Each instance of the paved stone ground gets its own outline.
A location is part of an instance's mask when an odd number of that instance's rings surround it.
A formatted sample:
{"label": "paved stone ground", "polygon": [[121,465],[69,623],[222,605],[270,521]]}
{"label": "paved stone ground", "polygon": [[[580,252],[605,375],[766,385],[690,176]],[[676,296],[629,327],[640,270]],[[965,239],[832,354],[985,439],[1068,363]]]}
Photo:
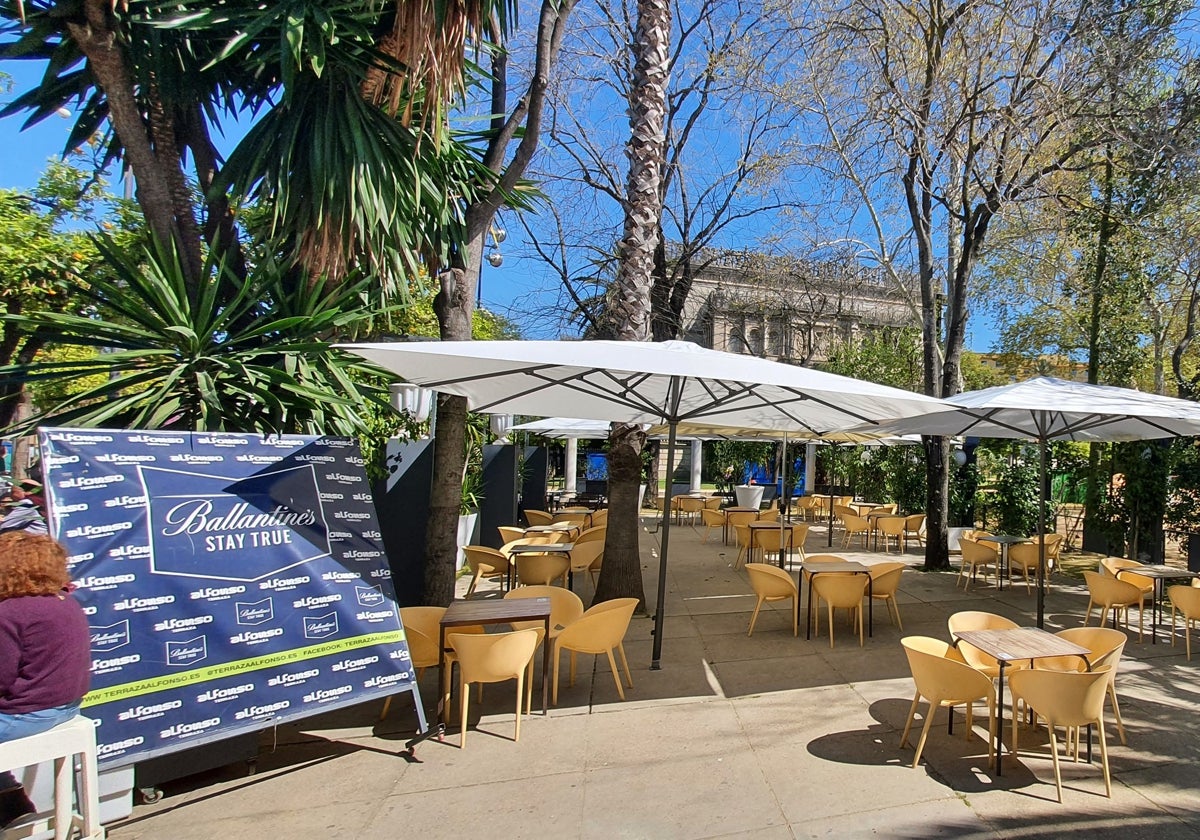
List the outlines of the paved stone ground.
{"label": "paved stone ground", "polygon": [[[651,621],[635,617],[625,642],[636,686],[620,702],[605,658],[581,657],[581,679],[561,689],[558,707],[524,720],[519,743],[512,742],[512,684],[489,686],[465,751],[453,727],[444,741],[422,744],[412,764],[399,756],[416,720],[405,699],[380,723],[378,701],[264,732],[256,775],[237,765],[164,785],[165,798],[108,827],[113,840],[144,838],[440,837],[621,838],[807,837],[980,838],[1050,837],[1085,831],[1088,838],[1200,838],[1199,656],[1190,664],[1162,631],[1157,646],[1131,638],[1117,683],[1130,743],[1123,747],[1109,724],[1114,796],[1105,799],[1099,764],[1063,762],[1064,802],[1057,804],[1045,731],[1022,733],[1020,757],[1006,757],[1001,779],[988,770],[984,726],[967,734],[961,718],[949,737],[940,712],[919,768],[911,769],[912,749],[897,746],[913,690],[899,638],[907,633],[946,637],[946,616],[961,609],[985,609],[1032,625],[1034,600],[1023,587],[955,589],[954,573],[924,573],[919,548],[910,549],[899,598],[905,632],[891,625],[883,607],[876,611],[874,636],[862,647],[840,626],[835,648],[824,634],[810,641],[792,636],[787,604],[765,607],[752,639],[745,634],[754,600],[744,571],[731,569],[736,549],[701,541],[700,532],[685,525],[672,531],[662,670],[649,671]],[[1087,596],[1078,581],[1059,576],[1047,598],[1047,629],[1080,625]],[[646,532],[642,546],[647,599],[654,602],[659,537]],[[810,553],[823,548],[827,534],[814,526],[807,547]],[[427,707],[434,698],[436,673],[422,678]],[[881,562],[882,553],[842,552],[865,562]],[[575,581],[586,601],[591,586]]]}

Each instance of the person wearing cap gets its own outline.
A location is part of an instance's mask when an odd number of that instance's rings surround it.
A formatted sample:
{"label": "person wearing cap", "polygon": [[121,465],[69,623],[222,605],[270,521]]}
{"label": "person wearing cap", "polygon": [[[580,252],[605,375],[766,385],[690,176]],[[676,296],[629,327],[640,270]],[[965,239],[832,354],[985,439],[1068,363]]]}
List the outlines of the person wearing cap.
{"label": "person wearing cap", "polygon": [[15,484],[24,492],[26,497],[37,507],[44,517],[46,508],[43,487],[41,483],[34,479],[30,478],[25,478]]}
{"label": "person wearing cap", "polygon": [[0,504],[5,507],[3,519],[0,519],[0,533],[11,531],[24,531],[31,534],[48,535],[48,527],[42,513],[27,491],[21,486],[17,484],[0,495]]}

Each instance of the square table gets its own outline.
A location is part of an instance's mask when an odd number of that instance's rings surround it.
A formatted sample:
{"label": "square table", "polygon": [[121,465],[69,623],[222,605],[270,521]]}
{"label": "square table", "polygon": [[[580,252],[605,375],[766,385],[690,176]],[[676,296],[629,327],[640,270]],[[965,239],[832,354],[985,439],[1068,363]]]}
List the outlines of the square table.
{"label": "square table", "polygon": [[[777,531],[781,530],[781,522],[756,521],[748,524],[750,532],[750,544],[748,548],[748,555],[752,558],[756,547],[757,535],[760,531],[771,530]],[[795,535],[794,526],[790,523],[782,525],[782,530],[786,531],[788,535],[785,545],[789,548],[795,548],[793,541]],[[785,556],[786,552],[781,550],[779,565],[781,569],[785,568]],[[764,562],[766,561],[764,549]]]}
{"label": "square table", "polygon": [[1160,564],[1158,565],[1145,565],[1135,568],[1119,569],[1116,576],[1119,580],[1122,573],[1138,574],[1153,579],[1154,587],[1152,598],[1152,644],[1156,644],[1156,630],[1160,620],[1160,604],[1162,597],[1165,580],[1200,578],[1199,573]]}
{"label": "square table", "polygon": [[548,714],[548,692],[547,677],[550,666],[550,627],[551,605],[550,598],[524,598],[476,600],[455,600],[449,605],[440,622],[439,641],[439,682],[438,719],[444,723],[447,717],[443,702],[446,683],[444,675],[447,628],[475,625],[498,624],[523,621],[544,620],[545,632],[543,639],[542,707],[543,714]]}
{"label": "square table", "polygon": [[[868,579],[867,591],[868,609],[868,636],[873,638],[873,582],[867,565],[853,561],[844,561],[836,562],[828,561],[810,562],[806,561],[801,564],[800,578],[798,586],[802,586],[804,572],[808,572],[811,578],[823,573],[858,574],[866,574]],[[806,640],[811,638],[811,632],[813,621],[812,612],[812,601],[813,587],[810,579],[808,591],[806,626]]]}
{"label": "square table", "polygon": [[978,537],[977,542],[992,542],[1000,545],[1000,554],[998,559],[997,578],[998,589],[1002,591],[1004,577],[1009,577],[1011,582],[1010,570],[1008,563],[1008,546],[1015,544],[1031,542],[1033,538],[1014,535],[1001,534]]}
{"label": "square table", "polygon": [[1035,627],[959,631],[953,634],[955,648],[962,641],[997,659],[999,666],[999,682],[996,736],[996,760],[997,776],[1002,776],[1002,745],[1005,668],[1012,662],[1029,661],[1032,667],[1033,661],[1039,658],[1075,655],[1082,658],[1090,671],[1090,650],[1046,631]]}

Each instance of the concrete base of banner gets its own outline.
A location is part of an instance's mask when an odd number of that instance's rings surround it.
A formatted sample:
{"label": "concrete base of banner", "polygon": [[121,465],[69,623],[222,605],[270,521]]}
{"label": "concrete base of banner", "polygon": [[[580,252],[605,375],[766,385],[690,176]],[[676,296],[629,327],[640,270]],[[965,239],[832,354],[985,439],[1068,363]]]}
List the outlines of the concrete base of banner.
{"label": "concrete base of banner", "polygon": [[[100,822],[105,824],[126,818],[133,812],[134,771],[133,766],[99,771]],[[17,775],[40,813],[52,813],[54,808],[54,771],[53,762],[46,762],[25,769]],[[40,839],[53,837],[55,833],[42,822],[30,824],[28,833],[10,832],[15,837]]]}

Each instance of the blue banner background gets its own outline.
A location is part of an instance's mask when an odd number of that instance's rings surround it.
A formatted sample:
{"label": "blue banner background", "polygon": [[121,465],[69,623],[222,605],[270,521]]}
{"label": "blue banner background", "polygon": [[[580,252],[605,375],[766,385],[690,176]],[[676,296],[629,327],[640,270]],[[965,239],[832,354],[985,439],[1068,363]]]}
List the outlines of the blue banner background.
{"label": "blue banner background", "polygon": [[343,438],[69,429],[44,429],[40,439],[52,533],[66,546],[73,580],[92,629],[92,689],[85,701],[85,713],[96,720],[101,764],[114,767],[403,690],[417,692],[374,507],[357,443]]}

